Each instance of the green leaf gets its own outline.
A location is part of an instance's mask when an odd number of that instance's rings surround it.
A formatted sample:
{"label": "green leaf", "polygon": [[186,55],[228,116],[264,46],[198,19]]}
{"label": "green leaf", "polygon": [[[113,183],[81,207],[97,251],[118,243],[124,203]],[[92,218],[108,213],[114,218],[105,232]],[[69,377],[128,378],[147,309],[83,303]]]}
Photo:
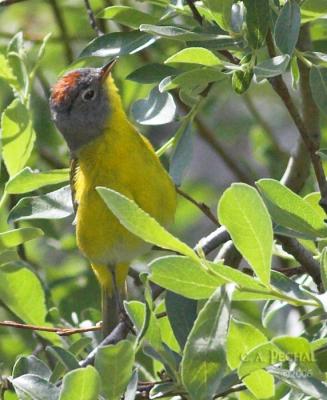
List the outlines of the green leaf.
{"label": "green leaf", "polygon": [[282,351],[274,344],[270,342],[268,342],[259,345],[252,349],[243,356],[240,364],[238,370],[238,374],[240,378],[241,378],[255,371],[260,370],[268,366],[280,363],[280,362],[288,360],[288,356]]}
{"label": "green leaf", "polygon": [[7,183],[5,189],[7,193],[12,194],[21,194],[33,191],[45,186],[58,184],[69,181],[69,169],[54,170],[43,172],[37,171],[33,171],[31,168],[27,167],[11,178]]}
{"label": "green leaf", "polygon": [[153,218],[139,207],[134,201],[119,193],[111,189],[100,187],[97,190],[105,202],[108,207],[119,220],[122,225],[132,233],[145,241],[156,245],[163,248],[173,250],[198,260],[197,256],[191,248],[168,232]]}
{"label": "green leaf", "polygon": [[246,8],[247,39],[251,47],[255,49],[262,47],[265,42],[266,36],[268,31],[270,15],[269,0],[244,0],[244,4]]}
{"label": "green leaf", "polygon": [[251,350],[257,346],[262,344],[268,342],[268,340],[264,334],[252,325],[232,319],[231,320],[229,326],[228,336],[227,341],[227,361],[229,366],[232,370],[238,368],[241,363],[244,356]]}
{"label": "green leaf", "polygon": [[204,400],[211,399],[213,395],[217,393],[220,384],[226,370],[226,363],[225,352],[226,338],[229,320],[230,308],[229,299],[225,290],[218,288],[210,298],[200,312],[186,343],[183,356],[181,369],[182,379],[191,399],[198,400]]}
{"label": "green leaf", "polygon": [[310,342],[306,339],[302,337],[281,336],[272,339],[272,343],[273,343],[281,350],[288,355],[289,359],[294,360],[303,372],[312,372],[314,369],[315,362],[313,353],[310,346]]}
{"label": "green leaf", "polygon": [[227,31],[231,31],[231,15],[232,11],[233,0],[216,1],[214,0],[207,0],[203,2],[205,3],[211,12],[212,15],[215,21],[221,28]]}
{"label": "green leaf", "polygon": [[79,368],[79,364],[77,360],[73,354],[69,351],[61,347],[57,346],[49,346],[46,348],[46,352],[47,351],[55,357],[65,368],[65,369],[69,371],[72,370]]}
{"label": "green leaf", "polygon": [[327,112],[327,68],[318,68],[313,66],[310,71],[310,85],[313,97],[315,101],[321,112],[326,114]]}
{"label": "green leaf", "polygon": [[[95,363],[95,367],[98,371],[100,375],[102,383],[102,391],[108,400],[119,400],[123,394],[131,377],[134,360],[134,353],[133,346],[128,340],[123,340],[114,345],[100,347],[96,355]],[[110,374],[110,379],[108,379],[108,374]]]}
{"label": "green leaf", "polygon": [[252,81],[253,75],[254,75],[252,67],[243,71],[244,70],[235,71],[232,76],[232,86],[234,90],[237,94],[243,94],[249,87]]}
{"label": "green leaf", "polygon": [[8,84],[14,87],[17,87],[17,80],[11,68],[7,58],[2,54],[0,54],[0,79],[4,79]]}
{"label": "green leaf", "polygon": [[314,20],[321,17],[326,15],[326,0],[306,0],[302,2],[301,7],[302,23],[303,23]]}
{"label": "green leaf", "polygon": [[[41,283],[34,273],[31,270],[20,263],[16,262],[17,263],[9,263],[0,267],[0,300],[17,316],[23,321],[33,325],[45,326],[52,327],[45,320],[47,312],[44,292],[42,288]],[[58,343],[59,340],[56,334],[39,331],[38,334],[43,337],[54,343]]]}
{"label": "green leaf", "polygon": [[216,69],[208,67],[204,67],[198,68],[180,74],[175,77],[168,77],[163,80],[159,85],[160,91],[165,91],[173,89],[177,87],[185,88],[188,92],[192,92],[199,93],[205,89],[209,82],[213,82],[220,81],[226,79],[226,75],[220,71]]}
{"label": "green leaf", "polygon": [[169,173],[173,180],[176,185],[180,187],[184,173],[192,158],[193,146],[192,137],[193,139],[192,130],[192,125],[191,121],[185,125],[184,124],[180,126],[181,130],[179,128],[175,135],[175,138],[179,137],[176,144],[172,154],[169,166]]}
{"label": "green leaf", "polygon": [[314,238],[318,236],[325,237],[327,234],[327,228],[320,214],[306,201],[276,180],[270,179],[262,179],[256,182],[256,185],[261,193],[268,208],[274,222],[287,228],[303,233],[307,234]]}
{"label": "green leaf", "polygon": [[3,159],[10,176],[16,175],[26,164],[31,154],[34,145],[35,135],[30,114],[26,107],[16,98],[6,109],[3,113],[1,121],[2,133]]}
{"label": "green leaf", "polygon": [[100,378],[98,373],[93,366],[87,366],[87,368],[79,368],[69,372],[64,376],[62,386],[60,393],[59,400],[94,400],[98,398],[100,390]]}
{"label": "green leaf", "polygon": [[164,256],[153,261],[150,265],[151,273],[149,279],[155,283],[182,296],[193,299],[204,299],[209,298],[218,287],[226,283],[226,280],[212,273],[210,273],[201,268],[200,264],[192,259],[186,257],[174,256]]}
{"label": "green leaf", "polygon": [[326,292],[327,290],[327,247],[325,247],[322,252],[320,257],[321,273],[321,277],[323,286]]}
{"label": "green leaf", "polygon": [[276,44],[279,49],[282,53],[292,55],[296,45],[298,38],[300,30],[301,20],[300,8],[296,0],[288,0],[283,7],[276,21],[274,35]]}
{"label": "green leaf", "polygon": [[42,361],[33,355],[28,356],[23,356],[18,359],[15,363],[12,374],[13,378],[23,375],[27,374],[31,374],[36,375],[45,379],[48,381],[51,375],[51,371],[49,367]]}
{"label": "green leaf", "polygon": [[280,55],[264,61],[254,67],[254,73],[258,81],[268,78],[274,77],[283,74],[286,70],[288,66],[291,57],[287,54],[283,55]]}
{"label": "green leaf", "polygon": [[27,400],[31,399],[36,400],[58,400],[59,388],[52,384],[43,378],[32,374],[26,374],[11,380],[11,381],[20,400]]}
{"label": "green leaf", "polygon": [[36,228],[28,227],[26,228],[20,228],[0,233],[0,251],[10,248],[15,247],[27,241],[35,239],[44,235],[43,230]]}
{"label": "green leaf", "polygon": [[180,51],[168,58],[165,62],[165,64],[175,63],[198,64],[206,66],[212,66],[221,65],[222,63],[218,57],[214,55],[211,51],[205,48],[197,47],[189,47]]}
{"label": "green leaf", "polygon": [[12,209],[9,214],[8,219],[9,222],[15,221],[39,219],[56,219],[65,218],[73,214],[73,208],[71,196],[71,191],[69,186],[66,186],[58,190],[45,194],[46,195],[28,197],[21,199]]}
{"label": "green leaf", "polygon": [[135,31],[130,32],[115,32],[106,34],[96,38],[89,43],[84,49],[78,57],[81,58],[93,56],[106,58],[107,57],[115,57],[128,54],[134,54],[142,50],[151,45],[155,42],[155,38],[145,33]]}
{"label": "green leaf", "polygon": [[128,75],[126,79],[146,84],[155,83],[159,82],[163,79],[168,76],[173,76],[178,74],[179,70],[170,66],[165,65],[157,63],[151,63],[143,66],[137,69]]}
{"label": "green leaf", "polygon": [[146,24],[142,24],[139,29],[143,32],[147,32],[153,35],[180,41],[203,40],[205,41],[217,39],[219,36],[216,34],[210,34],[205,33],[201,34],[196,32],[193,32],[177,26],[161,26]]}
{"label": "green leaf", "polygon": [[174,293],[168,290],[165,297],[166,310],[168,318],[172,328],[174,334],[179,344],[181,349],[183,349],[185,345],[188,336],[196,319],[197,315],[197,302]]}
{"label": "green leaf", "polygon": [[125,6],[112,6],[104,9],[96,16],[99,18],[113,20],[120,24],[130,27],[134,29],[138,29],[141,24],[155,24],[158,22],[158,18],[155,17],[150,14],[145,13],[134,8]]}
{"label": "green leaf", "polygon": [[267,399],[272,398],[275,394],[275,388],[274,379],[273,375],[266,371],[262,369],[261,370],[257,370],[251,373],[243,379],[243,381],[247,387],[254,396],[258,399]]}
{"label": "green leaf", "polygon": [[294,300],[295,304],[298,302],[298,306],[306,302],[313,302],[313,296],[303,289],[301,285],[283,274],[276,271],[272,271],[271,279],[271,283],[274,287],[274,288],[278,289],[279,293],[286,298],[287,297]]}
{"label": "green leaf", "polygon": [[138,379],[138,371],[139,370],[135,369],[129,382],[125,393],[124,396],[124,400],[135,400],[137,391]]}
{"label": "green leaf", "polygon": [[213,51],[226,50],[224,49],[233,50],[233,49],[238,50],[244,46],[244,42],[240,39],[224,35],[217,35],[216,37],[206,40],[201,37],[198,39],[187,40],[187,45],[191,47],[201,47],[209,49]]}
{"label": "green leaf", "polygon": [[173,121],[175,117],[176,111],[176,105],[173,96],[169,93],[161,93],[156,86],[155,88],[152,89],[148,98],[144,99],[137,100],[133,105],[131,111],[135,120],[139,123],[143,125],[161,125],[166,124]]}
{"label": "green leaf", "polygon": [[242,288],[251,289],[255,291],[260,291],[267,292],[267,288],[258,280],[254,277],[252,277],[243,272],[236,269],[216,262],[212,263],[210,261],[210,266],[215,273],[217,275],[229,282],[233,282],[238,286]]}
{"label": "green leaf", "polygon": [[218,204],[218,220],[226,227],[232,238],[233,242],[236,247],[251,266],[263,284],[269,285],[272,253],[273,235],[272,225],[270,217],[264,203],[255,189],[246,184],[238,183],[233,185],[225,191]]}
{"label": "green leaf", "polygon": [[319,380],[313,377],[307,376],[298,376],[295,370],[293,374],[288,370],[281,368],[271,368],[270,371],[275,377],[284,382],[290,387],[295,389],[295,390],[310,396],[310,398],[319,399],[319,400],[327,398],[327,389],[326,385]]}

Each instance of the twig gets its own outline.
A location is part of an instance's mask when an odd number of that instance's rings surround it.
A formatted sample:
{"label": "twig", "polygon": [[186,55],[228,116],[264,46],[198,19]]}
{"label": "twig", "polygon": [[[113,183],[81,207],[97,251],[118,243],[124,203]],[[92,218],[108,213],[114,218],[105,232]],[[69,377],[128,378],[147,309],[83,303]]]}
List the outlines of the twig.
{"label": "twig", "polygon": [[131,328],[130,321],[127,319],[123,319],[125,320],[120,321],[113,331],[96,347],[89,354],[86,358],[79,363],[80,366],[83,367],[94,364],[95,358],[98,351],[100,347],[107,346],[105,345],[115,344],[121,340],[123,340],[128,334]]}
{"label": "twig", "polygon": [[[269,80],[273,88],[282,100],[293,120],[300,134],[310,156],[315,173],[321,195],[321,199],[319,203],[326,213],[327,215],[327,183],[326,178],[320,157],[318,153],[319,147],[319,143],[312,140],[304,123],[297,109],[296,108],[285,83],[281,76],[278,76]],[[266,41],[270,57],[274,57],[276,54],[272,37],[271,31],[269,30]]]}
{"label": "twig", "polygon": [[223,244],[220,250],[215,258],[215,260],[221,260],[223,259],[225,264],[234,268],[238,268],[239,265],[242,259],[242,256],[236,248],[232,241],[230,240]]}
{"label": "twig", "polygon": [[277,238],[280,242],[283,248],[286,252],[290,254],[302,265],[306,272],[313,280],[317,286],[318,290],[321,291],[322,289],[322,284],[320,272],[320,266],[318,262],[313,258],[311,253],[300,244],[296,239],[284,236],[278,235],[277,234]]}
{"label": "twig", "polygon": [[193,1],[194,0],[186,0],[187,3],[192,13],[194,19],[195,19],[201,26],[203,22],[203,18],[197,9]]}
{"label": "twig", "polygon": [[[315,260],[310,252],[295,239],[279,235],[275,235],[281,243],[284,250],[288,253],[292,255],[303,267],[308,275],[312,277],[313,280],[316,284],[319,291],[321,288],[321,283],[320,268],[319,263]],[[206,237],[201,239],[195,247],[195,251],[201,250],[206,254],[207,254],[231,239],[230,236],[225,227],[221,227]]]}
{"label": "twig", "polygon": [[202,203],[197,202],[195,199],[185,192],[178,187],[176,185],[176,190],[178,194],[179,194],[190,202],[194,205],[204,214],[212,221],[215,225],[220,226],[218,220],[211,211],[209,207],[204,203],[200,202]]}
{"label": "twig", "polygon": [[195,247],[194,250],[198,252],[199,251],[203,252],[206,256],[208,254],[215,249],[229,240],[230,240],[230,236],[225,227],[219,227],[219,228],[200,240]]}
{"label": "twig", "polygon": [[103,34],[103,33],[98,26],[96,20],[94,13],[90,5],[89,0],[84,0],[85,8],[86,8],[90,24],[92,28],[95,32],[97,36],[102,36]]}
{"label": "twig", "polygon": [[[320,125],[319,110],[313,99],[309,81],[310,77],[310,70],[302,61],[298,60],[300,79],[300,85],[302,105],[302,117],[311,139],[319,145],[321,133],[320,130]],[[305,145],[303,141],[299,138],[296,151],[289,161],[288,166],[281,180],[281,182],[297,193],[301,191],[310,173],[310,158]],[[312,50],[312,46],[308,24],[306,24],[301,27],[300,34],[297,46],[301,51],[308,51]]]}
{"label": "twig", "polygon": [[36,331],[41,331],[52,332],[57,334],[60,336],[68,336],[74,334],[101,330],[101,324],[95,326],[84,328],[76,328],[54,327],[49,327],[33,325],[20,323],[13,321],[2,321],[1,323],[0,321],[0,326],[11,327],[19,329],[31,330]]}
{"label": "twig", "polygon": [[217,394],[212,398],[215,399],[216,399],[220,397],[225,397],[230,394],[233,393],[240,391],[246,390],[248,388],[243,384],[239,384],[223,392]]}
{"label": "twig", "polygon": [[69,64],[73,62],[73,52],[70,43],[69,38],[68,31],[64,18],[60,9],[57,3],[57,0],[49,0],[50,5],[52,9],[56,23],[57,23],[61,33],[62,43],[64,47],[65,51],[66,59],[67,63]]}

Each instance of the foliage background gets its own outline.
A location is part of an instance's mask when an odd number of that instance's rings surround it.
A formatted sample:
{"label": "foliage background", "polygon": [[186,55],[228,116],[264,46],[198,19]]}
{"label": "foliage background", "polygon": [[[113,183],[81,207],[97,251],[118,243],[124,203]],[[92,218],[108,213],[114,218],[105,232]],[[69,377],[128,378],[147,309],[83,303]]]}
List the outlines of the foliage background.
{"label": "foliage background", "polygon": [[[311,173],[308,149],[299,144],[299,134],[283,102],[265,78],[273,79],[282,73],[298,110],[304,105],[303,117],[312,137],[321,135],[320,149],[326,147],[326,117],[319,113],[311,98],[298,81],[297,59],[321,73],[321,84],[311,83],[315,99],[321,109],[327,110],[327,73],[325,68],[327,47],[326,2],[322,0],[244,2],[249,14],[237,28],[237,19],[242,17],[243,2],[207,1],[195,3],[204,18],[201,26],[187,2],[147,1],[124,2],[93,1],[91,5],[96,15],[108,6],[130,6],[129,14],[118,8],[107,11],[106,19],[97,18],[98,27],[105,33],[122,32],[120,46],[133,45],[124,36],[144,23],[151,38],[160,34],[153,25],[166,25],[185,28],[184,37],[172,29],[162,34],[163,38],[136,54],[122,54],[114,73],[126,109],[139,128],[158,149],[179,131],[174,147],[161,157],[183,189],[200,203],[205,202],[213,211],[225,189],[234,181],[250,184],[262,177],[280,179],[302,197],[317,190],[315,176]],[[35,219],[36,209],[14,208],[23,197],[39,195],[62,188],[67,180],[67,171],[52,172],[52,176],[41,176],[39,185],[31,178],[32,191],[28,187],[28,173],[16,181],[16,189],[5,189],[5,184],[26,166],[42,172],[67,168],[69,156],[65,143],[52,124],[48,107],[50,87],[64,71],[82,65],[101,65],[112,56],[112,39],[107,35],[100,48],[111,47],[104,58],[95,57],[87,44],[96,37],[82,1],[22,1],[5,0],[0,9],[0,73],[2,125],[2,147],[0,232],[23,228],[11,237],[1,236],[0,320],[13,320],[44,325],[48,322],[56,326],[84,326],[98,322],[100,299],[97,282],[76,247],[69,207],[69,196],[59,198],[54,218]],[[317,294],[315,284],[302,272],[321,261],[323,278],[319,278],[323,293],[325,266],[323,214],[317,205],[318,195],[311,196],[314,213],[305,209],[301,199],[284,192],[278,196],[279,186],[264,187],[265,181],[259,191],[280,211],[267,206],[274,222],[275,235],[282,233],[275,226],[292,230],[290,236],[297,239],[309,254],[308,268],[294,252],[294,248],[274,246],[273,268],[282,271],[295,267],[300,269],[283,285],[274,281],[280,296],[270,298],[266,292],[258,302],[253,294],[232,303],[233,316],[247,325],[234,325],[235,335],[245,338],[241,328],[248,329],[247,335],[258,337],[252,344],[244,343],[248,350],[279,335],[291,335],[294,339],[294,348],[303,355],[325,345],[325,321],[298,319],[314,309],[313,317],[325,316],[324,303]],[[271,265],[269,252],[271,220],[261,199],[246,186],[234,186],[235,192],[225,192],[227,209],[220,215],[243,259],[242,268],[252,268],[263,283]],[[222,385],[217,364],[208,372],[214,382],[201,386],[201,394],[184,394],[178,366],[167,374],[177,382],[161,390],[183,392],[182,396],[205,399],[240,385],[240,390],[227,398],[322,398],[326,394],[324,366],[310,365],[310,378],[287,380],[274,371],[266,372],[269,362],[253,371],[252,382],[239,381],[233,374],[230,382]],[[58,350],[44,351],[48,342],[67,350],[74,343],[80,343],[80,352],[75,359],[82,360],[101,337],[96,333],[72,336],[62,342],[53,334],[37,335],[31,332],[6,327],[0,329],[0,367],[4,382],[4,399],[34,398],[32,394],[13,393],[11,384],[5,377],[12,375],[18,377],[30,372],[26,366],[13,367],[18,356],[35,354],[51,367],[59,360],[64,366],[56,375],[58,380],[76,365]],[[216,225],[196,207],[181,196],[172,233],[192,247],[203,237],[216,229]],[[155,92],[148,102],[140,103],[171,71],[161,69],[165,61],[184,48],[190,48],[189,56],[168,64],[179,69],[172,74],[190,71],[191,79],[182,83],[168,95]],[[262,217],[253,228],[260,240],[268,234],[266,262],[257,264],[258,251],[246,240],[250,227],[245,225],[245,233],[238,237],[240,229],[232,226],[233,221],[243,219],[236,210],[239,203],[253,222],[262,211]],[[272,58],[264,42],[269,27],[279,45],[278,54],[292,56],[292,61],[267,72],[256,70],[256,78],[247,89],[246,72],[251,79],[254,66]],[[137,273],[148,270],[147,263],[167,253],[155,251],[132,264],[129,286],[130,298],[144,302],[144,295],[148,302],[148,285],[141,282]],[[166,380],[166,375],[157,376],[157,372],[167,367],[167,360],[161,364],[150,351],[150,358],[138,350],[137,361],[140,381]],[[163,342],[176,352],[180,352],[180,336],[164,316],[150,329],[160,329]],[[229,317],[224,310],[229,297],[216,291],[204,310],[214,316],[222,303],[220,327],[228,326]],[[215,290],[199,295],[195,288],[180,307],[189,311],[191,326],[195,299],[199,301],[198,310]],[[240,259],[229,241],[229,249],[220,249],[218,259],[224,258],[227,265],[237,267]],[[224,52],[226,48],[244,63],[238,87],[235,66]],[[151,100],[156,101],[159,109],[155,126],[146,122]],[[185,297],[185,292],[170,286],[164,279],[153,275],[153,281]],[[294,51],[300,21],[296,20],[297,5],[302,7],[302,25],[300,39]],[[16,97],[25,107],[10,114],[7,108]],[[296,360],[289,361],[281,365],[287,369],[307,370]],[[166,310],[162,296],[153,306],[153,314]],[[178,316],[178,298],[171,297],[173,303],[171,321]],[[238,367],[238,361],[231,361],[232,351],[228,356],[228,374]],[[152,63],[158,64],[128,80],[133,72]],[[310,295],[291,282],[308,285],[314,304],[309,301]],[[195,389],[199,382],[192,383],[184,373],[184,386]],[[276,36],[277,17],[285,18],[279,29],[282,40]],[[211,49],[195,62],[198,48]],[[284,174],[290,156],[295,159],[295,166]],[[150,340],[150,344],[160,356],[163,347]],[[253,380],[266,379],[266,386],[258,389]],[[94,375],[85,377],[94,388],[98,378]],[[248,16],[257,8],[260,17],[251,21]],[[15,140],[9,139],[17,127],[22,130]],[[251,39],[251,32],[262,32],[263,38]],[[278,346],[288,354],[293,351],[283,343]],[[204,35],[222,35],[215,41]],[[195,114],[184,118],[191,106]],[[276,381],[276,393],[272,389],[272,375]],[[206,78],[215,73],[214,85]],[[49,387],[36,386],[41,394]],[[33,215],[31,221],[22,219],[23,215]],[[81,51],[91,57],[80,60]],[[193,285],[201,274],[195,271]],[[116,398],[106,390],[105,398]],[[124,379],[130,380],[131,371],[127,371]],[[165,273],[171,274],[169,267],[162,266]],[[234,2],[234,23],[230,18]],[[117,360],[112,354],[103,360]],[[44,55],[38,53],[45,42]],[[136,10],[148,13],[139,17]],[[31,74],[27,81],[24,68]],[[128,348],[119,350],[130,354]],[[229,278],[242,286],[237,279]],[[260,7],[270,10],[267,14]],[[308,40],[309,29],[312,41]]]}

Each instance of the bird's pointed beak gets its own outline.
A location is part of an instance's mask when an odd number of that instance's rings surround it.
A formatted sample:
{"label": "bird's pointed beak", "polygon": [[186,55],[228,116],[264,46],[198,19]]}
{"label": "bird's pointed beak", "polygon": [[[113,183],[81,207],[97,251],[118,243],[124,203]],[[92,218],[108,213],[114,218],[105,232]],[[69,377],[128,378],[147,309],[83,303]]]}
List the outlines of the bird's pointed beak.
{"label": "bird's pointed beak", "polygon": [[106,79],[110,73],[113,67],[116,63],[117,62],[117,58],[115,58],[103,66],[100,71],[100,78],[102,82],[105,82]]}

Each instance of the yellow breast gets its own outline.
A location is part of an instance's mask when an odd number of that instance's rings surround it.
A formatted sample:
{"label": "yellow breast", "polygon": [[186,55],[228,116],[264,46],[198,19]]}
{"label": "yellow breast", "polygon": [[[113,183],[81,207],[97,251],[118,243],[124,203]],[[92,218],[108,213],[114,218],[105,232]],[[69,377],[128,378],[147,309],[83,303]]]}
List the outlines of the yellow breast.
{"label": "yellow breast", "polygon": [[108,87],[112,112],[106,124],[103,135],[98,138],[83,148],[78,155],[79,168],[77,172],[75,181],[76,199],[78,203],[77,220],[77,239],[78,245],[82,251],[93,263],[105,265],[128,261],[145,252],[149,246],[126,230],[109,210],[95,189],[98,185],[114,189],[132,199],[143,209],[151,215],[163,225],[168,225],[173,221],[176,205],[176,195],[174,185],[147,140],[140,135],[128,120],[122,108],[120,98],[111,77],[108,81]]}

